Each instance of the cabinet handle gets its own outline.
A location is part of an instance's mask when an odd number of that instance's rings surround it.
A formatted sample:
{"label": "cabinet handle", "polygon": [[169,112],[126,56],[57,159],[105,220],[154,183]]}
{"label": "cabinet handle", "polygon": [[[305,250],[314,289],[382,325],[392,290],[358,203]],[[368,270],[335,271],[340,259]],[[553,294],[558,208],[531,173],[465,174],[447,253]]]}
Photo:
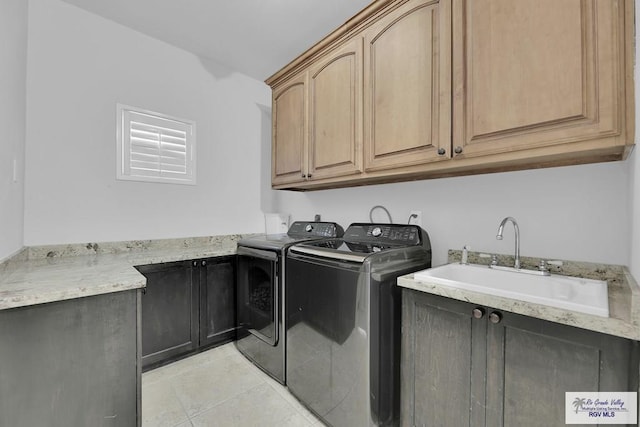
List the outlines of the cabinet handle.
{"label": "cabinet handle", "polygon": [[311,178],[312,176],[312,174],[308,174],[307,177],[307,178]]}
{"label": "cabinet handle", "polygon": [[206,260],[202,260],[201,262],[201,266],[206,266],[207,263]]}
{"label": "cabinet handle", "polygon": [[195,268],[197,265],[197,261],[193,261],[192,264]]}
{"label": "cabinet handle", "polygon": [[457,154],[461,154],[463,152],[463,148],[461,146],[457,146],[454,151]]}
{"label": "cabinet handle", "polygon": [[446,154],[446,150],[443,148],[439,148],[437,152],[438,155],[442,156]]}
{"label": "cabinet handle", "polygon": [[483,308],[474,308],[472,312],[474,318],[479,319],[480,319],[484,316],[485,312]]}
{"label": "cabinet handle", "polygon": [[498,312],[493,312],[489,315],[489,319],[491,323],[498,324],[502,319],[502,315]]}
{"label": "cabinet handle", "polygon": [[305,174],[300,175],[303,177],[301,178],[305,178],[308,176]]}

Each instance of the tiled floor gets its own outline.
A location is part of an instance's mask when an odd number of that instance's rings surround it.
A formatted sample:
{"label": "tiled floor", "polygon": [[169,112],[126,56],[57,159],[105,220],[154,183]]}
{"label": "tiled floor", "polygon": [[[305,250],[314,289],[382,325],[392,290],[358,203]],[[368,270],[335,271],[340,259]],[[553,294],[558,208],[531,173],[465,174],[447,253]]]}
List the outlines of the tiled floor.
{"label": "tiled floor", "polygon": [[320,427],[324,425],[307,410],[281,385],[269,377],[240,354],[231,342],[230,343],[142,374],[142,426],[165,427],[256,426],[267,427],[271,426]]}

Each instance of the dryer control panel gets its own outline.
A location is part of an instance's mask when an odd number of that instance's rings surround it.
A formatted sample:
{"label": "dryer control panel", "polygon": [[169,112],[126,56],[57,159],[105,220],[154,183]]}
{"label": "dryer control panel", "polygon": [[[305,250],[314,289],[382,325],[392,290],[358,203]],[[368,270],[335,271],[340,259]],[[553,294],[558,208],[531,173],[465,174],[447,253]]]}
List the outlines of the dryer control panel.
{"label": "dryer control panel", "polygon": [[336,223],[332,222],[313,222],[295,221],[290,227],[287,233],[290,237],[320,237],[337,238],[342,237],[343,233],[342,227]]}
{"label": "dryer control panel", "polygon": [[[425,239],[426,233],[419,227],[415,225],[383,224],[356,223],[350,225],[345,232],[344,237],[345,241],[370,242],[376,242],[382,244],[390,244],[410,246],[425,244]],[[428,236],[426,240],[428,243]]]}

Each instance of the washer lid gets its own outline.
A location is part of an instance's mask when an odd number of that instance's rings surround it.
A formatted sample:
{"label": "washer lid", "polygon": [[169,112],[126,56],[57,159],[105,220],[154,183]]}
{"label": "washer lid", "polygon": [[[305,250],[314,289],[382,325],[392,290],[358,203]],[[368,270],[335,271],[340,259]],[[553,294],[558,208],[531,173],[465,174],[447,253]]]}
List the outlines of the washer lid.
{"label": "washer lid", "polygon": [[308,239],[295,238],[283,233],[284,234],[269,234],[271,235],[263,234],[243,238],[238,242],[238,246],[253,247],[251,248],[274,250],[279,251],[293,244],[307,240]]}
{"label": "washer lid", "polygon": [[275,234],[261,234],[244,238],[237,242],[239,246],[251,247],[259,249],[280,250],[284,249],[296,243],[320,239],[341,237],[343,233],[342,227],[336,223],[331,222],[297,221],[292,224],[287,233]]}

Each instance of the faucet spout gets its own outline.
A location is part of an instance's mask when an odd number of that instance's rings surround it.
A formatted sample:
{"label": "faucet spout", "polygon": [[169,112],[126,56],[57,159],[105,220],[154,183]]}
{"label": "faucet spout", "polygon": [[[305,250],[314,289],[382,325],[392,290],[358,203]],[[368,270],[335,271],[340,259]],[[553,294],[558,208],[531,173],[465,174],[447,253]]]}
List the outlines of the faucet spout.
{"label": "faucet spout", "polygon": [[513,217],[506,217],[500,223],[496,237],[497,240],[503,240],[503,233],[504,227],[507,222],[511,222],[513,224],[515,232],[515,254],[514,269],[520,269],[520,242],[519,229],[518,225],[516,221]]}

